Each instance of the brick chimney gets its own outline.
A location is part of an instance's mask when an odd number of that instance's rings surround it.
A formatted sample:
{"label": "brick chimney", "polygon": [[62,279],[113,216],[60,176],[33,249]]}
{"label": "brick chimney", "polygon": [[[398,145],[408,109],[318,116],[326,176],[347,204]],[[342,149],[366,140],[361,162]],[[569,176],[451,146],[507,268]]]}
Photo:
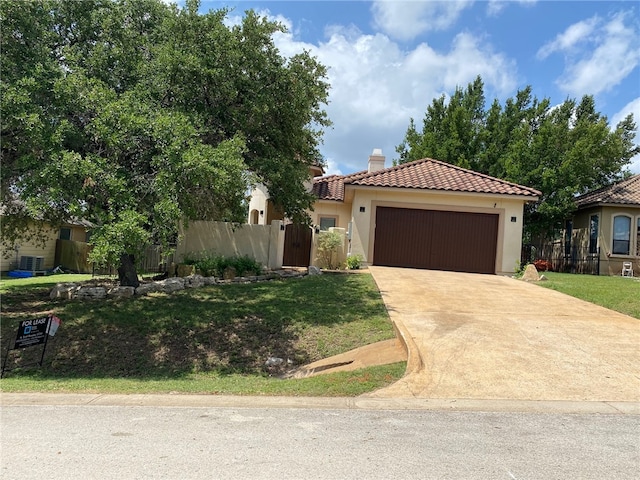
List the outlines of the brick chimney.
{"label": "brick chimney", "polygon": [[368,162],[368,173],[369,173],[381,170],[385,168],[385,157],[382,153],[381,149],[376,148],[369,157]]}

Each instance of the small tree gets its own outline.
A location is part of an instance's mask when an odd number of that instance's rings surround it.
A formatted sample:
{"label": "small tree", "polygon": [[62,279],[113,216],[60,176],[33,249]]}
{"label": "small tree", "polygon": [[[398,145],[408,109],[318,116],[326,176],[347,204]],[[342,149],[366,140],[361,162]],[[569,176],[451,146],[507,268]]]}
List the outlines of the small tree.
{"label": "small tree", "polygon": [[338,233],[334,231],[325,231],[318,234],[317,247],[317,252],[320,263],[323,268],[334,269],[338,267],[337,262],[334,262],[334,257],[342,243],[342,236]]}

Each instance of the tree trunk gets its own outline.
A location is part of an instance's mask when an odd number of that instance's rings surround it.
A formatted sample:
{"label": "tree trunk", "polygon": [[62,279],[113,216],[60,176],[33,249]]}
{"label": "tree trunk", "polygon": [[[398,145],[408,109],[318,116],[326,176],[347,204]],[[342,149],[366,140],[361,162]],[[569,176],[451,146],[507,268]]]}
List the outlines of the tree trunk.
{"label": "tree trunk", "polygon": [[134,261],[134,255],[126,254],[122,254],[120,257],[120,265],[118,269],[118,273],[120,286],[131,286],[137,288],[140,284],[138,279],[137,272]]}

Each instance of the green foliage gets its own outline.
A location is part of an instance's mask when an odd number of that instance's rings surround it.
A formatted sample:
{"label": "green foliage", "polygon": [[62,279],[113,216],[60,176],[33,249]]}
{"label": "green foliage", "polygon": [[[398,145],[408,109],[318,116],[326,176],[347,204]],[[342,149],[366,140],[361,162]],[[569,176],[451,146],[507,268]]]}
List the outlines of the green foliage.
{"label": "green foliage", "polygon": [[322,268],[333,269],[339,267],[335,259],[338,249],[342,245],[343,237],[338,232],[332,231],[323,231],[318,234],[317,239],[317,254]]}
{"label": "green foliage", "polygon": [[396,148],[401,163],[429,157],[534,188],[541,192],[540,201],[525,206],[525,232],[529,235],[549,235],[574,208],[574,196],[601,187],[621,178],[624,174],[624,168],[640,149],[634,142],[636,128],[631,114],[612,129],[606,118],[596,111],[593,97],[585,94],[579,102],[570,98],[552,109],[549,99],[538,100],[533,94],[530,86],[520,90],[502,106],[496,99],[486,111],[482,80],[479,76],[466,90],[458,87],[447,103],[444,96],[434,100],[427,108],[421,130],[411,120],[403,142]]}
{"label": "green foliage", "polygon": [[346,268],[350,270],[353,270],[360,269],[362,262],[362,257],[359,253],[355,255],[351,255],[347,257],[346,262]]}
{"label": "green foliage", "polygon": [[248,255],[242,256],[227,257],[213,253],[200,253],[198,254],[191,254],[185,255],[183,262],[188,265],[194,265],[199,273],[204,276],[211,276],[222,277],[224,273],[228,268],[233,268],[237,276],[243,276],[246,274],[260,275],[263,269],[262,265],[253,258],[249,257]]}
{"label": "green foliage", "polygon": [[248,11],[240,26],[226,27],[226,10],[198,14],[199,2],[190,0],[182,10],[158,0],[37,0],[26,2],[0,2],[2,29],[2,62],[0,66],[0,109],[2,142],[1,203],[15,217],[3,225],[3,242],[11,244],[26,233],[33,218],[55,226],[77,217],[93,223],[94,260],[102,261],[136,253],[145,241],[168,247],[175,239],[180,222],[191,220],[243,220],[247,189],[258,180],[268,187],[274,202],[291,218],[303,217],[313,199],[304,187],[309,165],[318,162],[322,129],[330,124],[321,106],[327,99],[326,69],[306,52],[286,59],[274,46],[272,35],[285,27]]}

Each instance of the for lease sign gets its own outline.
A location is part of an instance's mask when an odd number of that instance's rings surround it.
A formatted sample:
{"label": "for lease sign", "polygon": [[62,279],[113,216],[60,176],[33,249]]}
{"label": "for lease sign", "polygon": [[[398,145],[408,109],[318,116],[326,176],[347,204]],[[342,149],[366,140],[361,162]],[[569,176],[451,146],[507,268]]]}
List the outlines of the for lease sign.
{"label": "for lease sign", "polygon": [[45,343],[49,325],[52,317],[48,316],[36,319],[26,320],[20,322],[16,339],[14,346],[14,349],[21,349]]}

